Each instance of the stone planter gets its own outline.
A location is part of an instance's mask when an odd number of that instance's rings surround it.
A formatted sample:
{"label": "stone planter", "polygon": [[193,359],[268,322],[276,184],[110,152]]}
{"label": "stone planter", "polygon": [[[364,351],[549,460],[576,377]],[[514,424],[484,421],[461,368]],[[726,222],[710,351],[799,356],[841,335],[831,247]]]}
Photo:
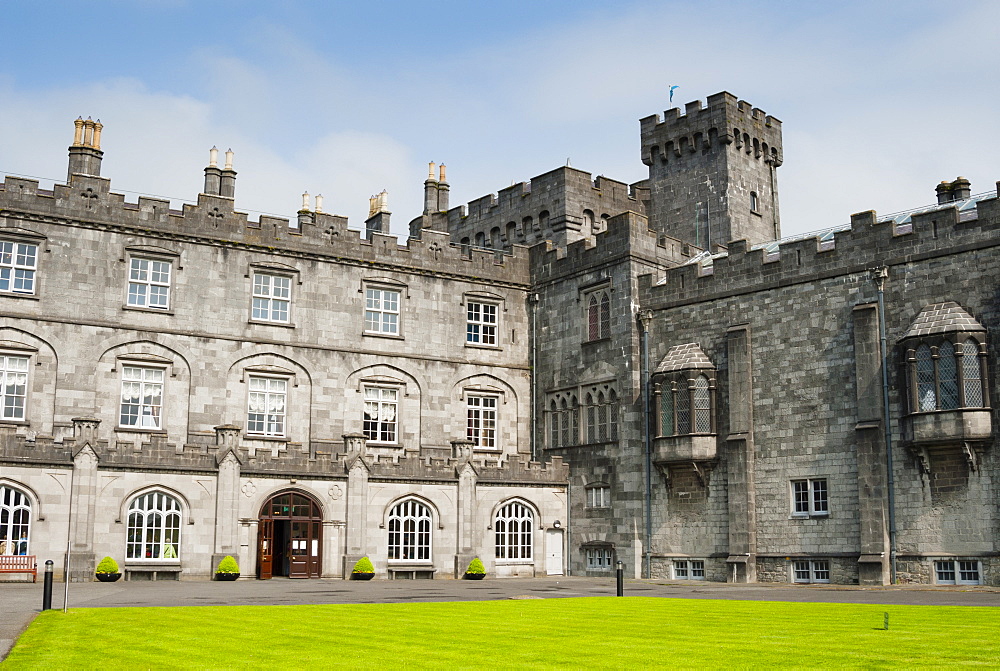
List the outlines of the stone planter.
{"label": "stone planter", "polygon": [[355,572],[351,574],[351,580],[366,580],[364,581],[370,580],[374,578],[375,574],[374,572],[366,573]]}
{"label": "stone planter", "polygon": [[482,580],[486,577],[486,573],[466,573],[463,575],[463,579],[468,580]]}
{"label": "stone planter", "polygon": [[95,574],[98,581],[103,582],[114,582],[120,579],[122,574],[119,572],[115,573],[97,573]]}
{"label": "stone planter", "polygon": [[215,573],[215,581],[235,581],[240,577],[240,573]]}

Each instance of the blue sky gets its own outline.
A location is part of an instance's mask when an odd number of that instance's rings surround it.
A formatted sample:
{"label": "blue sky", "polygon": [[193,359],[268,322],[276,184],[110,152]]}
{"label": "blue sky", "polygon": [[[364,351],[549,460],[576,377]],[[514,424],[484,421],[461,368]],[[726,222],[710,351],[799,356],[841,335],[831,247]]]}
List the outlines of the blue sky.
{"label": "blue sky", "polygon": [[846,223],[851,213],[872,208],[883,214],[933,202],[935,183],[962,175],[972,180],[974,192],[993,190],[1000,175],[997,129],[1000,3],[990,0],[948,4],[918,0],[903,2],[558,2],[188,2],[184,0],[93,1],[85,2],[14,2],[0,16],[5,36],[4,68],[0,69],[0,171],[63,181],[73,118],[92,116],[103,121],[104,172],[116,191],[149,193],[189,201],[196,199],[211,145],[236,151],[237,208],[293,216],[303,191],[325,195],[324,210],[349,216],[352,227],[361,228],[371,194],[387,189],[396,234],[420,211],[427,161],[447,162],[453,207],[564,164],[627,182],[643,179],[646,170],[639,160],[638,119],[667,109],[667,87],[676,83],[675,106],[726,89],[783,120],[785,164],[778,170],[783,234],[794,234]]}

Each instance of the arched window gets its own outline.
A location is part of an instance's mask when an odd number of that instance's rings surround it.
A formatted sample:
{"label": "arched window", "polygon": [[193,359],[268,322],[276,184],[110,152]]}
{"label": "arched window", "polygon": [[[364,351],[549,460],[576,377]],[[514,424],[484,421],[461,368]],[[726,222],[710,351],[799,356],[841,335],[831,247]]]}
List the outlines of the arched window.
{"label": "arched window", "polygon": [[560,428],[559,423],[560,415],[557,402],[553,399],[550,403],[550,447],[560,447]]}
{"label": "arched window", "polygon": [[587,317],[587,340],[592,341],[610,337],[611,324],[610,303],[609,293],[607,289],[593,291],[586,295]]}
{"label": "arched window", "polygon": [[588,236],[592,236],[598,232],[595,228],[595,215],[591,210],[587,209],[583,211],[584,227],[584,233]]}
{"label": "arched window", "polygon": [[618,440],[618,423],[619,405],[617,395],[611,383],[592,386],[585,395],[585,404],[586,438],[588,443],[607,442]]}
{"label": "arched window", "polygon": [[180,548],[181,509],[177,499],[161,491],[152,491],[136,497],[129,506],[126,553],[126,560],[175,560],[179,558]]}
{"label": "arched window", "polygon": [[0,556],[7,555],[29,555],[30,539],[31,513],[30,501],[25,493],[11,487],[0,485]]}
{"label": "arched window", "polygon": [[494,521],[494,527],[496,535],[496,558],[511,560],[530,560],[533,556],[533,513],[528,506],[520,502],[514,501],[502,507],[499,511]]}
{"label": "arched window", "polygon": [[431,558],[431,515],[429,507],[414,499],[407,499],[395,505],[389,513],[388,556],[389,561],[410,561],[429,562]]}
{"label": "arched window", "polygon": [[478,247],[486,247],[486,240],[485,235],[482,231],[475,234],[475,245]]}
{"label": "arched window", "polygon": [[506,224],[506,243],[508,247],[512,246],[517,240],[517,227],[516,223],[512,221]]}
{"label": "arched window", "polygon": [[490,246],[495,249],[499,249],[502,247],[501,234],[501,230],[498,226],[492,228],[490,234]]}

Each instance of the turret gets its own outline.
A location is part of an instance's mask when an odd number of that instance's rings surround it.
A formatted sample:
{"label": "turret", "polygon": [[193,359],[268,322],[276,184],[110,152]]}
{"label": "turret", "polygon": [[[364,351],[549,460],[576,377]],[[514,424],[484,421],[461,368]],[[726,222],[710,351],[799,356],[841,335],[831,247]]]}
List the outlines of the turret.
{"label": "turret", "polygon": [[726,92],[709,96],[705,108],[700,101],[688,103],[682,115],[678,108],[665,111],[662,122],[656,114],[640,120],[642,160],[649,168],[650,207],[649,220],[651,228],[704,249],[744,238],[752,245],[780,238],[776,170],[782,163],[781,121]]}
{"label": "turret", "polygon": [[86,121],[80,117],[74,122],[75,130],[73,143],[69,148],[69,160],[67,181],[72,181],[72,175],[77,174],[91,176],[100,176],[101,165],[103,153],[100,148],[100,139],[103,126],[99,120],[93,121],[90,117]]}

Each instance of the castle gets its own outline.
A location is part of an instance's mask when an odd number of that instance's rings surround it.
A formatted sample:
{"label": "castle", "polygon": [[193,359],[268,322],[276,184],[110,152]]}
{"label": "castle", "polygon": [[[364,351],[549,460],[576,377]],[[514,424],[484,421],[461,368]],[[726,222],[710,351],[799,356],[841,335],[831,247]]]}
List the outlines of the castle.
{"label": "castle", "polygon": [[640,121],[641,155],[650,177],[632,186],[565,166],[454,209],[444,167],[429,166],[423,212],[411,221],[405,243],[390,235],[385,195],[374,196],[363,232],[306,198],[295,219],[249,218],[237,209],[233,156],[212,151],[198,202],[173,211],[168,200],[144,197],[130,203],[101,176],[100,122],[77,119],[66,183],[44,191],[34,180],[7,176],[0,190],[0,553],[68,561],[72,580],[90,580],[99,557],[115,556],[128,580],[208,578],[225,555],[237,557],[244,577],[347,577],[356,559],[369,556],[381,578],[458,578],[476,556],[493,576],[606,575],[620,562],[629,576],[738,582],[1000,584],[1000,468],[992,425],[997,361],[990,340],[999,328],[1000,212],[996,192],[973,196],[965,179],[940,184],[935,205],[887,217],[867,211],[828,231],[781,240],[776,173],[782,162],[781,122],[725,92]]}

